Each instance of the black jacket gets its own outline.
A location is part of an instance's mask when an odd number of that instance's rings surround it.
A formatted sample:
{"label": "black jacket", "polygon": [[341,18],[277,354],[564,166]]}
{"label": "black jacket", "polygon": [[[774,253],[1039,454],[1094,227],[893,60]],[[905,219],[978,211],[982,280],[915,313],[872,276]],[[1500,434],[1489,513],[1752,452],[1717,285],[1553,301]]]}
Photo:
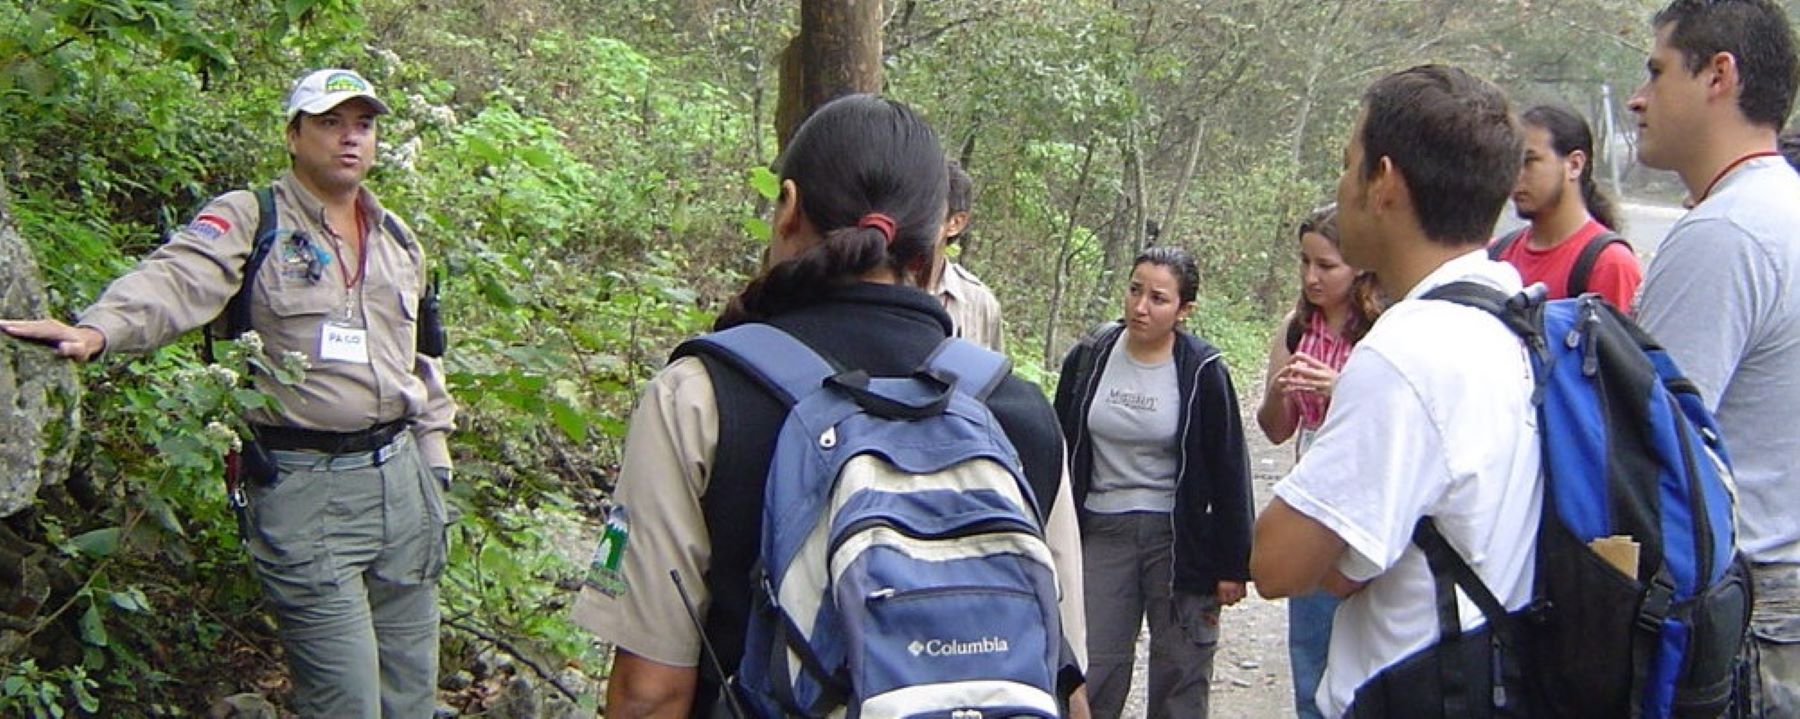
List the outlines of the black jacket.
{"label": "black jacket", "polygon": [[[1236,396],[1220,352],[1203,340],[1178,329],[1174,356],[1180,394],[1179,447],[1174,522],[1174,588],[1179,591],[1211,595],[1220,581],[1247,581],[1253,513],[1247,451]],[[1092,331],[1065,357],[1054,403],[1069,449],[1072,495],[1080,515],[1086,518],[1085,499],[1091,486],[1094,460],[1086,419],[1108,354],[1124,333],[1124,324],[1113,322]]]}
{"label": "black jacket", "polygon": [[[700,355],[715,389],[721,434],[713,462],[714,472],[701,503],[711,541],[711,561],[704,580],[713,602],[703,621],[705,632],[727,674],[735,671],[743,653],[752,595],[751,572],[759,556],[766,473],[786,411],[780,402],[727,362]],[[820,301],[767,320],[841,366],[864,369],[874,376],[902,376],[912,373],[950,333],[953,325],[937,299],[915,288],[875,284],[857,284],[834,291]],[[1055,415],[1038,387],[1014,375],[1004,380],[986,401],[1020,456],[1022,467],[1046,518],[1055,501],[1062,470],[1062,445]],[[695,716],[703,715],[718,694],[719,678],[703,658],[694,706]],[[1064,693],[1081,683],[1080,671],[1071,662],[1058,677]]]}

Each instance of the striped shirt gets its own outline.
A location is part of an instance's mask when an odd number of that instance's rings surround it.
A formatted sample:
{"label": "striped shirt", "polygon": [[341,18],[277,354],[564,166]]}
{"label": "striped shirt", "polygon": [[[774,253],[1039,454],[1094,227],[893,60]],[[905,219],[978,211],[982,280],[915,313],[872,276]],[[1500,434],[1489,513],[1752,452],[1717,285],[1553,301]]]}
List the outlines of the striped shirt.
{"label": "striped shirt", "polygon": [[[1328,327],[1322,312],[1314,312],[1306,329],[1299,340],[1296,351],[1305,353],[1337,371],[1341,371],[1350,356],[1353,344],[1335,331]],[[1299,425],[1302,430],[1315,430],[1322,425],[1330,398],[1308,393],[1303,393],[1292,397],[1300,418]]]}

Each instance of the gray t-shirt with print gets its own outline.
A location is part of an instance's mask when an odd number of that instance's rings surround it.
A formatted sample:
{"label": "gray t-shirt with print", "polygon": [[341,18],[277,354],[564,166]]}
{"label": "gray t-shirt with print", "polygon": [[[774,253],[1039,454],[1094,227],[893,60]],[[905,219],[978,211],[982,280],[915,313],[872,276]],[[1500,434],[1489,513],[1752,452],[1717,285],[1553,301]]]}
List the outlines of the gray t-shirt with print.
{"label": "gray t-shirt with print", "polygon": [[1176,437],[1180,416],[1179,387],[1173,358],[1150,365],[1133,360],[1122,339],[1111,348],[1089,411],[1087,427],[1093,444],[1094,465],[1091,488],[1084,505],[1090,511],[1113,514],[1138,511],[1169,512],[1174,508],[1178,454]]}

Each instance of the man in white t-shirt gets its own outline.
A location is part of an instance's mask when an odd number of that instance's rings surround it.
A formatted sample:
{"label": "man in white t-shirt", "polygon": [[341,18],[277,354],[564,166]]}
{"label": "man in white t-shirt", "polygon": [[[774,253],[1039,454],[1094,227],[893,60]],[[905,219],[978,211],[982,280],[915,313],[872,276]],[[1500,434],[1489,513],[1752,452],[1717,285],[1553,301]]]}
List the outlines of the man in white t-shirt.
{"label": "man in white t-shirt", "polygon": [[[1389,297],[1399,298],[1356,347],[1337,381],[1328,415],[1308,453],[1281,484],[1257,524],[1250,567],[1257,590],[1267,598],[1301,595],[1321,586],[1346,598],[1335,618],[1327,670],[1316,701],[1326,716],[1412,715],[1439,696],[1436,668],[1410,675],[1405,660],[1439,641],[1435,581],[1411,535],[1420,519],[1427,516],[1509,611],[1522,607],[1530,598],[1542,485],[1530,363],[1522,343],[1498,321],[1474,308],[1420,297],[1431,289],[1456,281],[1481,283],[1511,294],[1521,287],[1513,267],[1488,260],[1482,247],[1521,167],[1522,138],[1501,90],[1454,67],[1423,66],[1385,76],[1366,91],[1336,194],[1345,262],[1374,271]],[[1465,634],[1484,628],[1482,613],[1458,591],[1458,620]],[[1477,702],[1499,695],[1483,684],[1466,688]]]}

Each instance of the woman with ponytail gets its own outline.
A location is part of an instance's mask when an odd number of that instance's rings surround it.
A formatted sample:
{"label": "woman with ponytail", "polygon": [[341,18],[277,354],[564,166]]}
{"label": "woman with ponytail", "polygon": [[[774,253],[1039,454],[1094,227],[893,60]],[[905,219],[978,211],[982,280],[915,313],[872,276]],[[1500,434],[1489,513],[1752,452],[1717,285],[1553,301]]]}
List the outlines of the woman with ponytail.
{"label": "woman with ponytail", "polygon": [[1512,197],[1518,216],[1530,222],[1530,226],[1498,239],[1490,249],[1492,258],[1514,264],[1526,285],[1543,282],[1552,300],[1594,291],[1628,313],[1643,273],[1629,243],[1614,231],[1621,229],[1612,199],[1596,187],[1593,177],[1594,155],[1592,133],[1586,121],[1570,110],[1548,105],[1531,108],[1520,117],[1527,151]]}
{"label": "woman with ponytail", "polygon": [[[753,588],[749,579],[759,558],[765,478],[785,411],[783,403],[731,365],[703,355],[677,358],[651,380],[631,417],[606,537],[619,547],[596,563],[574,609],[576,621],[616,646],[605,709],[606,717],[720,716],[722,679],[702,650],[702,636],[725,673],[734,673],[743,654]],[[953,328],[939,301],[918,288],[933,265],[946,204],[946,167],[937,137],[926,123],[903,104],[869,95],[852,95],[825,104],[800,126],[779,162],[780,187],[764,269],[726,307],[715,328],[760,321],[784,330],[839,366],[878,377],[911,375]],[[986,400],[1017,452],[1041,507],[1048,508],[1047,537],[1058,568],[1065,639],[1074,649],[1084,646],[1078,539],[1055,414],[1036,386],[1010,376]],[[1059,676],[1073,716],[1086,716],[1078,650]]]}

